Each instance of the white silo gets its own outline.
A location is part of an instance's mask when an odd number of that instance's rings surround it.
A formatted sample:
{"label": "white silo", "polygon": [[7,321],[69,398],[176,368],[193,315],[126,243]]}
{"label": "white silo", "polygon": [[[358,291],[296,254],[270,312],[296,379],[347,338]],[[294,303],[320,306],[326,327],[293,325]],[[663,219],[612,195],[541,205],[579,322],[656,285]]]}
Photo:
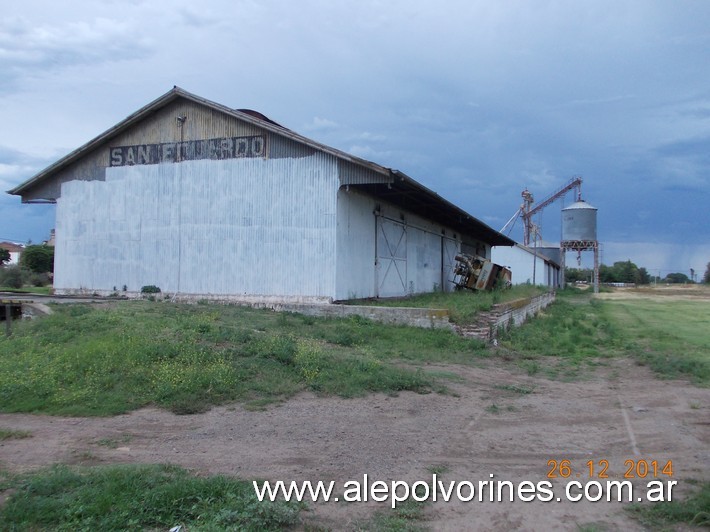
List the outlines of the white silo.
{"label": "white silo", "polygon": [[576,251],[580,262],[582,251],[594,251],[594,292],[598,294],[599,288],[599,245],[597,239],[597,209],[584,201],[580,200],[562,210],[562,236],[561,247],[563,258],[566,251]]}
{"label": "white silo", "polygon": [[580,200],[562,210],[562,241],[597,241],[597,209],[584,201]]}

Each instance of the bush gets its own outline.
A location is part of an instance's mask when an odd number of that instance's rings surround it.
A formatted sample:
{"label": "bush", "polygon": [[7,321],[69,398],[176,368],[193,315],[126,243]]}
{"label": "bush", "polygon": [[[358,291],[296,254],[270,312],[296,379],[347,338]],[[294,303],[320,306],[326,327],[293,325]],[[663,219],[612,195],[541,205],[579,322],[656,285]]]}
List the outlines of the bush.
{"label": "bush", "polygon": [[4,286],[17,289],[21,288],[24,284],[25,272],[23,272],[22,268],[16,265],[13,265],[0,269],[0,286]]}
{"label": "bush", "polygon": [[157,286],[153,285],[146,285],[141,288],[141,293],[148,294],[152,294],[161,293],[161,289]]}
{"label": "bush", "polygon": [[35,273],[40,273],[53,272],[54,264],[54,247],[43,245],[33,245],[25,248],[21,256],[20,261],[21,266]]}
{"label": "bush", "polygon": [[49,275],[46,273],[32,273],[29,277],[29,282],[32,286],[37,287],[41,287],[45,286],[50,283]]}

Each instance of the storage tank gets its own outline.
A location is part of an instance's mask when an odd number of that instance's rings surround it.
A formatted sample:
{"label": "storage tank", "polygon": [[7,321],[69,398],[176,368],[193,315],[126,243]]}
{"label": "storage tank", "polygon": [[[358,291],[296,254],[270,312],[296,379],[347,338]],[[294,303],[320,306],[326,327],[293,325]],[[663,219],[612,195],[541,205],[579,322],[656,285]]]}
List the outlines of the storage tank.
{"label": "storage tank", "polygon": [[561,210],[562,212],[562,241],[597,241],[597,236],[596,221],[598,209],[581,200]]}
{"label": "storage tank", "polygon": [[561,253],[559,244],[554,244],[549,242],[543,241],[538,241],[536,250],[538,254],[542,255],[551,260],[557,264],[561,264]]}

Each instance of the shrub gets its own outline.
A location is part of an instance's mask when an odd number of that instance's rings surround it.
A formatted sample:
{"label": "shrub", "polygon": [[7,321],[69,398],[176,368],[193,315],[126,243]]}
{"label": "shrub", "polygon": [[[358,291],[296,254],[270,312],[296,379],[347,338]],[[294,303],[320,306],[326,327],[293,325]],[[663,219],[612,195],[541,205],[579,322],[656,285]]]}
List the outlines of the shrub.
{"label": "shrub", "polygon": [[22,268],[16,265],[13,265],[0,269],[0,286],[5,286],[18,289],[23,287],[25,274],[22,269]]}
{"label": "shrub", "polygon": [[35,245],[33,246],[27,246],[22,253],[20,260],[21,265],[32,272],[38,273],[53,272],[54,264],[54,247],[43,245]]}
{"label": "shrub", "polygon": [[32,273],[29,277],[29,283],[36,287],[41,287],[46,286],[50,282],[48,273]]}
{"label": "shrub", "polygon": [[148,294],[153,294],[160,293],[161,289],[157,286],[153,285],[146,285],[141,287],[141,293]]}

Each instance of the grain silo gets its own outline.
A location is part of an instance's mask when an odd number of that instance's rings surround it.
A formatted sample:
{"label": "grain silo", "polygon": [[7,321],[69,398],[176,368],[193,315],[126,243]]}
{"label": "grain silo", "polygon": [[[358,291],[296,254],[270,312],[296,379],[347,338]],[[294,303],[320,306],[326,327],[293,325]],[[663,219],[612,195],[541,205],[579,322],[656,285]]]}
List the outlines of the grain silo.
{"label": "grain silo", "polygon": [[581,199],[562,210],[562,240],[560,246],[562,253],[566,251],[577,251],[579,257],[582,251],[594,251],[594,292],[598,294],[599,286],[599,247],[597,239],[597,209]]}
{"label": "grain silo", "polygon": [[597,209],[581,199],[570,206],[562,209],[562,241],[597,241],[596,221],[597,217]]}

